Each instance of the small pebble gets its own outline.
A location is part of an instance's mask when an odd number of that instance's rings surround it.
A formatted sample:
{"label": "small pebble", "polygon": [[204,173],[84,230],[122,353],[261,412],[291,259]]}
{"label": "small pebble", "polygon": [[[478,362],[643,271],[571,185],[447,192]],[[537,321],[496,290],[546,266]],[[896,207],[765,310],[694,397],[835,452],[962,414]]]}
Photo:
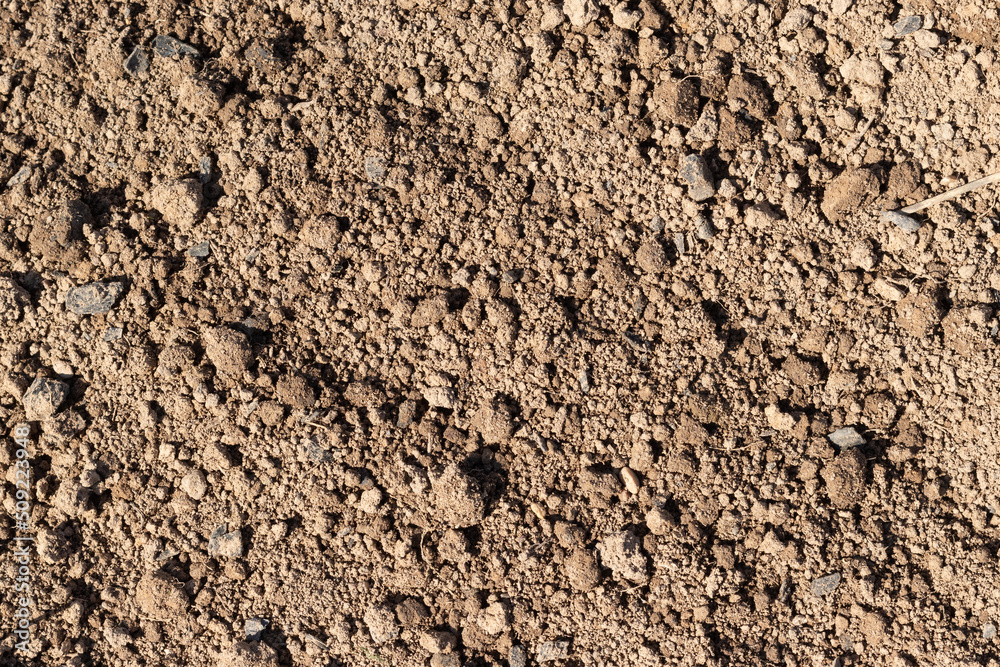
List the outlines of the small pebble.
{"label": "small pebble", "polygon": [[578,378],[581,390],[584,394],[589,393],[591,387],[589,382],[587,370],[585,369],[581,369]]}
{"label": "small pebble", "polygon": [[164,35],[160,35],[155,38],[152,43],[154,51],[158,56],[165,57],[171,57],[175,55],[187,55],[198,56],[199,52],[193,47],[172,37]]}
{"label": "small pebble", "polygon": [[565,640],[557,641],[545,642],[539,645],[536,658],[538,663],[541,663],[567,659],[569,652],[569,648],[570,642]]}
{"label": "small pebble", "polygon": [[856,447],[864,445],[866,441],[862,435],[858,433],[854,427],[844,427],[828,435],[829,440],[835,445],[843,449],[852,447]]}
{"label": "small pebble", "polygon": [[209,256],[211,249],[210,241],[204,241],[188,249],[187,255],[194,258],[203,258]]}
{"label": "small pebble", "polygon": [[527,654],[522,646],[516,645],[511,648],[509,655],[508,663],[509,667],[526,667],[527,663]]}
{"label": "small pebble", "polygon": [[27,166],[24,166],[14,174],[6,183],[7,187],[12,187],[18,185],[27,181],[31,174],[31,168]]}
{"label": "small pebble", "polygon": [[896,211],[886,211],[881,214],[882,221],[892,223],[904,231],[914,233],[920,229],[921,225],[917,220],[906,214]]}
{"label": "small pebble", "polygon": [[996,636],[997,632],[997,627],[992,623],[986,623],[983,627],[983,637],[988,640],[992,639]]}
{"label": "small pebble", "polygon": [[512,284],[518,282],[523,277],[524,271],[523,269],[512,269],[502,274],[501,281],[508,284]]}
{"label": "small pebble", "polygon": [[365,157],[364,168],[369,180],[375,183],[381,183],[385,175],[386,161],[384,157],[371,155]]}
{"label": "small pebble", "polygon": [[111,282],[107,283],[93,282],[70,290],[66,297],[65,302],[67,309],[78,315],[89,315],[100,314],[110,311],[114,306],[124,290],[123,284],[119,282]]}
{"label": "small pebble", "polygon": [[212,160],[210,156],[202,156],[199,161],[199,179],[203,186],[211,180],[212,166]]}
{"label": "small pebble", "polygon": [[242,535],[240,531],[235,531],[227,532],[228,528],[227,524],[222,524],[213,531],[210,537],[208,548],[209,554],[214,557],[220,557],[239,558],[243,556],[244,550]]}
{"label": "small pebble", "polygon": [[710,221],[703,217],[699,216],[696,230],[696,234],[699,239],[707,241],[715,236],[715,230]]}
{"label": "small pebble", "polygon": [[56,412],[70,391],[68,385],[57,380],[39,377],[34,380],[25,393],[22,399],[22,404],[25,410],[27,421],[38,421],[51,416]]}
{"label": "small pebble", "polygon": [[893,28],[897,36],[905,36],[920,30],[923,24],[923,20],[921,16],[910,16],[903,18],[893,24]]}
{"label": "small pebble", "polygon": [[149,67],[149,61],[142,47],[136,46],[123,63],[123,68],[130,74],[134,76],[148,71]]}
{"label": "small pebble", "polygon": [[711,172],[705,159],[700,154],[691,154],[682,159],[679,168],[679,176],[689,185],[688,194],[695,201],[702,201],[712,197],[715,193]]}
{"label": "small pebble", "polygon": [[621,475],[625,486],[629,493],[633,494],[633,495],[638,493],[640,489],[640,481],[638,475],[630,468],[626,466],[621,469]]}
{"label": "small pebble", "polygon": [[247,641],[259,641],[263,632],[269,624],[269,620],[261,618],[246,619],[244,628],[245,636]]}
{"label": "small pebble", "polygon": [[683,256],[686,252],[687,248],[686,247],[685,237],[683,233],[679,232],[674,234],[674,242],[677,252],[679,256]]}
{"label": "small pebble", "polygon": [[818,578],[811,583],[811,592],[818,597],[823,597],[834,591],[839,585],[842,575],[838,572]]}

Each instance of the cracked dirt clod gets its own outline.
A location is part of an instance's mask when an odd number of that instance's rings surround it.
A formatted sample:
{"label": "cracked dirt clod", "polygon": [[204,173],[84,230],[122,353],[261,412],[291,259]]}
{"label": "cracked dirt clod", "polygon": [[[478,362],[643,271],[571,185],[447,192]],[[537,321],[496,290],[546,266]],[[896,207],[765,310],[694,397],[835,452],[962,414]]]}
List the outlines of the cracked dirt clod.
{"label": "cracked dirt clod", "polygon": [[176,621],[187,613],[189,599],[179,581],[173,576],[162,570],[154,570],[146,573],[140,580],[136,589],[136,600],[140,609],[146,616],[159,621]]}
{"label": "cracked dirt clod", "polygon": [[227,649],[220,657],[218,667],[277,667],[279,664],[277,652],[269,646],[259,641],[239,641]]}
{"label": "cracked dirt clod", "polygon": [[485,515],[486,505],[481,486],[477,480],[459,469],[457,465],[451,464],[437,477],[431,477],[433,517],[444,524],[456,528],[461,528],[473,526],[481,522]]}
{"label": "cracked dirt clod", "polygon": [[252,360],[251,346],[243,334],[227,327],[215,327],[207,330],[204,335],[206,355],[216,368],[223,373],[230,375],[238,375],[248,368]]}
{"label": "cracked dirt clod", "polygon": [[840,454],[823,468],[822,475],[826,483],[827,492],[831,501],[837,506],[843,508],[852,507],[864,498],[866,491],[866,475],[867,463],[864,454],[857,448],[852,448]]}

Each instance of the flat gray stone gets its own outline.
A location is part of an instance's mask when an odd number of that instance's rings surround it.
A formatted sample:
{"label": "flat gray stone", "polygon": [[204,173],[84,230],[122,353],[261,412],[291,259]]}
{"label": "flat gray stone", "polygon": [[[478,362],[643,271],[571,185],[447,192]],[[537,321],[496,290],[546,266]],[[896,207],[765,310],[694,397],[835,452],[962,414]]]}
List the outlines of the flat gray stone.
{"label": "flat gray stone", "polygon": [[194,258],[201,258],[208,257],[211,251],[211,246],[209,241],[204,241],[188,249],[187,255]]}
{"label": "flat gray stone", "polygon": [[833,444],[842,449],[861,446],[866,443],[864,437],[858,433],[856,429],[852,427],[845,427],[835,431],[827,436]]}
{"label": "flat gray stone", "polygon": [[988,640],[993,639],[997,634],[997,630],[996,626],[992,623],[986,623],[983,627],[983,637]]}
{"label": "flat gray stone", "polygon": [[921,223],[915,219],[908,215],[897,211],[886,211],[881,214],[881,219],[885,222],[894,224],[905,232],[915,233],[920,229]]}
{"label": "flat gray stone", "polygon": [[199,159],[199,180],[203,186],[211,180],[212,170],[212,160],[210,156],[204,156]]}
{"label": "flat gray stone", "polygon": [[240,531],[228,531],[228,526],[224,524],[216,528],[213,532],[210,537],[208,548],[209,554],[214,557],[241,558],[244,554],[244,548],[242,535]]}
{"label": "flat gray stone", "polygon": [[123,63],[123,68],[131,75],[136,76],[149,70],[149,61],[142,47],[136,46]]}
{"label": "flat gray stone", "polygon": [[383,156],[370,155],[365,157],[364,166],[366,174],[371,181],[377,183],[381,183],[384,177],[386,168],[386,161]]}
{"label": "flat gray stone", "polygon": [[923,24],[923,18],[920,16],[909,16],[899,20],[893,24],[893,28],[897,36],[906,36],[920,30]]}
{"label": "flat gray stone", "polygon": [[527,663],[527,654],[523,647],[516,645],[510,649],[508,663],[509,667],[526,667]]}
{"label": "flat gray stone", "polygon": [[152,45],[155,53],[161,57],[171,57],[175,55],[184,55],[199,56],[198,50],[191,46],[172,37],[164,35],[160,35],[153,40]]}
{"label": "flat gray stone", "polygon": [[716,193],[711,172],[705,159],[700,154],[691,154],[682,159],[679,166],[679,177],[688,184],[688,195],[695,201],[703,201],[711,197]]}
{"label": "flat gray stone", "polygon": [[67,309],[78,315],[90,315],[106,313],[112,309],[124,291],[124,285],[119,282],[94,282],[73,289],[67,294],[65,302]]}
{"label": "flat gray stone", "polygon": [[28,166],[23,166],[20,170],[13,175],[6,183],[7,187],[12,187],[18,185],[27,181],[31,174],[31,168]]}
{"label": "flat gray stone", "polygon": [[811,592],[818,597],[823,597],[834,591],[838,587],[841,580],[841,574],[837,572],[819,578],[813,581],[811,585]]}
{"label": "flat gray stone", "polygon": [[262,633],[269,624],[269,620],[260,618],[246,619],[244,628],[246,641],[259,641]]}
{"label": "flat gray stone", "polygon": [[570,641],[566,640],[555,641],[545,642],[539,645],[536,657],[537,662],[541,663],[567,659],[569,654]]}

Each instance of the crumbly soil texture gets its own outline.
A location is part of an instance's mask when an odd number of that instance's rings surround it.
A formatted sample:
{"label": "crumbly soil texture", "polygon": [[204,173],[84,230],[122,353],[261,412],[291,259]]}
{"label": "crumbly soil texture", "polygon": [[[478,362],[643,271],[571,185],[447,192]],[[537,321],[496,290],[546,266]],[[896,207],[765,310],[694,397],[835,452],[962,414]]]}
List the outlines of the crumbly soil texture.
{"label": "crumbly soil texture", "polygon": [[[409,0],[111,1],[13,0],[0,6],[0,417],[4,423],[0,663],[63,666],[450,666],[998,666],[1000,507],[1000,267],[996,185],[902,218],[881,215],[1000,170],[1000,16],[991,0]],[[31,640],[15,649],[16,538],[31,542]],[[17,524],[15,425],[30,423],[31,525]]]}

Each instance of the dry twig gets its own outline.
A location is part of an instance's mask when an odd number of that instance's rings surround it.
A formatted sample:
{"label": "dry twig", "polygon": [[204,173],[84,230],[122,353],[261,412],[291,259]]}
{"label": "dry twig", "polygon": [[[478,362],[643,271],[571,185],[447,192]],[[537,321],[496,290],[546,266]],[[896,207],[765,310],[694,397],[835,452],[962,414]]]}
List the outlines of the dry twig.
{"label": "dry twig", "polygon": [[990,184],[1000,181],[1000,171],[950,190],[917,203],[899,209],[902,213],[909,214],[917,212],[939,203],[951,200],[971,191],[975,190]]}

